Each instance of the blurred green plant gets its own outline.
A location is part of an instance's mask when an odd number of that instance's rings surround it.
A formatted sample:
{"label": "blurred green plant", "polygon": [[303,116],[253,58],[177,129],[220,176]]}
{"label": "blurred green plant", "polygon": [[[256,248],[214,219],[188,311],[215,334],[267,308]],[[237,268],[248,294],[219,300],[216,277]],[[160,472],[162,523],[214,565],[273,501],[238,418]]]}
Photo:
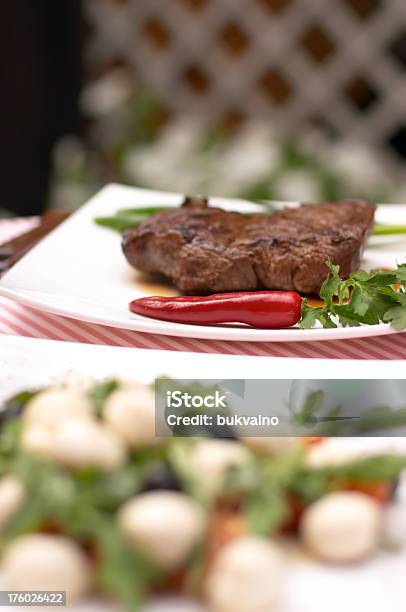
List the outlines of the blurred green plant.
{"label": "blurred green plant", "polygon": [[[170,118],[158,97],[148,92],[135,93],[130,89],[113,82],[86,96],[85,112],[90,116],[89,128],[85,141],[67,137],[56,146],[51,203],[58,206],[76,207],[105,184],[112,181],[149,188],[185,193],[243,198],[254,200],[318,201],[351,198],[365,198],[372,201],[401,201],[405,194],[402,186],[391,183],[384,170],[371,152],[361,147],[334,143],[328,144],[316,133],[306,133],[283,140],[275,136],[271,125],[267,122],[249,121],[232,133],[221,128],[206,128],[196,117]],[[109,97],[114,99],[114,103],[104,100]]]}

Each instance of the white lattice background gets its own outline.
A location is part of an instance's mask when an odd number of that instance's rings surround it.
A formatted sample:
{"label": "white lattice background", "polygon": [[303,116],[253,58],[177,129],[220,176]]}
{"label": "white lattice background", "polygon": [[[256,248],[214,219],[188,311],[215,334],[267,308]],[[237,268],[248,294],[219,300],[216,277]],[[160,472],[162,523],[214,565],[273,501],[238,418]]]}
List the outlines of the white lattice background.
{"label": "white lattice background", "polygon": [[91,34],[87,52],[91,73],[97,74],[111,66],[124,65],[133,72],[135,81],[149,86],[160,94],[171,113],[197,112],[211,122],[237,123],[252,115],[269,117],[278,131],[285,134],[314,123],[327,135],[364,143],[378,151],[401,171],[406,158],[406,0],[87,0],[86,9]]}

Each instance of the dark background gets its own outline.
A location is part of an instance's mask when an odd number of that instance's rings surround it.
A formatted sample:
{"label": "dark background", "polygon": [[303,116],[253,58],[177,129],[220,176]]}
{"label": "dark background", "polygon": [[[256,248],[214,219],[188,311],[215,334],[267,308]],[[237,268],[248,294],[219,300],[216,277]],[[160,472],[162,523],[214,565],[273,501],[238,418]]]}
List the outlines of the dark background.
{"label": "dark background", "polygon": [[0,149],[1,191],[0,207],[8,209],[19,215],[31,214],[43,210],[47,199],[51,153],[54,144],[62,135],[81,131],[81,120],[78,108],[78,97],[83,80],[82,55],[83,27],[81,17],[81,3],[77,0],[14,0],[3,4],[0,22],[0,37],[2,48],[2,59],[0,67],[0,114],[2,145]]}

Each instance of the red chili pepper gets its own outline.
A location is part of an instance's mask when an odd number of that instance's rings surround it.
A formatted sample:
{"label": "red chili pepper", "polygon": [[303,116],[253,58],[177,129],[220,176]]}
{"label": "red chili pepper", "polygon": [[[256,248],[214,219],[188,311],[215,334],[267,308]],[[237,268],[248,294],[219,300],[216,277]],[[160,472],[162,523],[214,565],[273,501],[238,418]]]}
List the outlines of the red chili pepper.
{"label": "red chili pepper", "polygon": [[242,292],[218,294],[207,296],[196,296],[166,297],[154,296],[137,299],[130,303],[130,310],[134,313],[149,317],[172,322],[192,324],[242,323],[259,328],[283,328],[293,326],[301,319],[301,297],[297,292],[263,291],[261,292]]}

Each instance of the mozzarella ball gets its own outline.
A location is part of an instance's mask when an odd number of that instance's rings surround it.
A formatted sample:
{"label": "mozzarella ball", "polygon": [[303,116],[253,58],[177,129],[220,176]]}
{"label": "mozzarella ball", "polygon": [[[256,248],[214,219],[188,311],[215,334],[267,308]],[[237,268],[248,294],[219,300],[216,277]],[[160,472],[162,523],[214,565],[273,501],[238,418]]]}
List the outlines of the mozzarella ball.
{"label": "mozzarella ball", "polygon": [[118,520],[121,530],[137,550],[165,570],[171,570],[179,567],[186,561],[195,546],[202,537],[205,524],[203,512],[200,507],[193,499],[182,493],[167,491],[152,491],[143,494],[125,503],[118,513]]}
{"label": "mozzarella ball", "polygon": [[90,566],[84,553],[74,542],[65,537],[41,534],[33,534],[19,537],[10,544],[6,550],[3,558],[2,567],[6,588],[15,591],[25,590],[32,591],[40,590],[59,591],[67,591],[67,601],[71,604],[85,595],[90,585],[91,577]]}
{"label": "mozzarella ball", "polygon": [[103,415],[106,422],[130,447],[140,447],[148,445],[156,441],[155,432],[155,400],[153,391],[145,385],[132,385],[115,390],[107,399],[105,403]]}
{"label": "mozzarella ball", "polygon": [[198,442],[193,449],[190,455],[190,464],[196,478],[206,495],[213,495],[220,489],[228,470],[233,466],[241,466],[246,465],[249,461],[250,456],[248,451],[241,443],[230,440],[212,439]]}
{"label": "mozzarella ball", "polygon": [[45,458],[53,458],[54,438],[54,434],[52,430],[42,425],[30,425],[23,427],[20,443],[21,448],[25,451],[29,453],[41,456]]}
{"label": "mozzarella ball", "polygon": [[51,456],[55,461],[71,468],[92,467],[99,468],[104,471],[113,471],[122,465],[126,458],[126,449],[120,438],[111,430],[95,421],[82,419],[71,419],[62,422],[53,434],[53,444]]}
{"label": "mozzarella ball", "polygon": [[329,494],[312,504],[305,512],[302,519],[300,528],[302,540],[307,548],[318,557],[323,560],[335,563],[356,561],[365,557],[377,548],[382,521],[382,512],[378,504],[365,494],[354,492],[337,492]]}
{"label": "mozzarella ball", "polygon": [[205,590],[210,608],[214,612],[270,612],[274,609],[279,597],[279,589],[281,573],[281,555],[277,547],[268,540],[253,536],[244,536],[233,541],[220,550],[206,578]]}
{"label": "mozzarella ball", "polygon": [[24,487],[21,481],[17,478],[11,475],[3,477],[0,481],[0,529],[4,527],[20,508],[24,502],[25,494]]}
{"label": "mozzarella ball", "polygon": [[28,425],[41,425],[46,427],[53,428],[58,425],[61,419],[73,417],[84,418],[92,416],[92,404],[85,394],[73,389],[67,389],[55,387],[39,393],[27,404],[23,414],[24,423]]}
{"label": "mozzarella ball", "polygon": [[120,438],[114,434],[111,430],[94,420],[78,418],[80,419],[66,419],[62,421],[53,429],[38,425],[30,425],[23,429],[21,440],[21,448],[28,452],[56,462],[70,468],[95,467],[107,472],[117,469],[126,460],[126,449]]}
{"label": "mozzarella ball", "polygon": [[326,438],[317,444],[309,448],[307,453],[306,460],[307,465],[313,468],[317,468],[337,466],[364,458],[365,455],[361,452],[359,448],[355,448],[346,444],[346,441],[340,438]]}
{"label": "mozzarella ball", "polygon": [[297,442],[295,437],[245,437],[241,440],[253,450],[261,454],[270,455],[274,455],[287,449]]}

